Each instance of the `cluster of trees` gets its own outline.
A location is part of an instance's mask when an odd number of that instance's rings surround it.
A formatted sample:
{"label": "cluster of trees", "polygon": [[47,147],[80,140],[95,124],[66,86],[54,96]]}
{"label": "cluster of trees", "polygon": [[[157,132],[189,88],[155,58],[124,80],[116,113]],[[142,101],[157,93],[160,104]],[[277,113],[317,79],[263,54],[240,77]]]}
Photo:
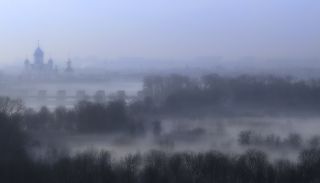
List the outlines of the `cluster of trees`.
{"label": "cluster of trees", "polygon": [[167,182],[178,183],[183,182],[187,183],[200,182],[198,183],[217,182],[226,183],[241,182],[246,183],[250,182],[259,183],[299,183],[303,182],[310,183],[320,181],[320,149],[312,149],[301,152],[298,162],[291,162],[284,160],[280,160],[274,163],[270,162],[267,158],[266,154],[260,151],[251,150],[242,155],[227,155],[216,152],[190,153],[167,153],[156,151],[152,151],[146,154],[129,155],[119,160],[111,157],[109,153],[105,152],[97,152],[91,151],[71,156],[65,155],[48,159],[35,160],[31,158],[28,153],[28,140],[27,136],[19,124],[21,119],[16,115],[10,115],[0,112],[0,182],[21,183],[40,183],[44,182],[53,183],[66,183],[107,182],[147,183],[151,182],[158,183]]}
{"label": "cluster of trees", "polygon": [[250,150],[243,154],[230,156],[218,152],[190,153],[176,153],[170,154],[158,151],[152,151],[146,154],[142,154],[129,155],[119,160],[112,159],[109,153],[105,152],[87,152],[72,156],[61,157],[53,162],[29,160],[17,165],[5,166],[0,163],[0,181],[14,183],[41,183],[45,182],[52,183],[85,183],[89,182],[98,183],[108,182],[115,183],[161,183],[165,182],[172,183],[206,183],[210,182],[225,183],[232,183],[236,182],[241,183],[311,183],[320,181],[320,150],[311,149],[301,152],[298,162],[292,162],[285,160],[279,160],[273,163],[269,161],[265,153],[254,150]]}
{"label": "cluster of trees", "polygon": [[18,99],[11,99],[8,97],[0,97],[0,112],[1,114],[14,115],[21,113],[25,108],[23,104],[22,100]]}
{"label": "cluster of trees", "polygon": [[245,130],[247,131],[241,131],[239,135],[238,141],[240,145],[251,146],[249,145],[258,147],[259,146],[271,148],[292,148],[296,149],[311,148],[319,148],[320,146],[320,137],[318,136],[314,136],[309,139],[303,139],[300,135],[296,133],[292,133],[287,136],[288,137],[282,138],[274,134],[264,135],[262,135],[250,130]]}
{"label": "cluster of trees", "polygon": [[17,163],[22,162],[27,159],[26,149],[27,143],[27,135],[24,133],[19,125],[18,121],[20,120],[14,116],[10,116],[2,112],[0,112],[0,164],[4,165],[8,165]]}
{"label": "cluster of trees", "polygon": [[144,85],[143,94],[157,106],[159,106],[164,110],[180,109],[181,110],[205,111],[204,108],[213,108],[217,111],[224,109],[261,109],[266,111],[293,110],[313,111],[320,108],[320,80],[297,80],[289,77],[261,76],[245,75],[233,77],[223,77],[216,74],[209,74],[197,79],[179,75],[163,76],[150,76],[145,78]]}
{"label": "cluster of trees", "polygon": [[[107,104],[81,103],[71,110],[60,108],[55,111],[51,112],[44,108],[38,112],[21,111],[19,102],[8,101],[13,103],[2,108],[0,115],[0,182],[21,183],[44,183],[85,183],[89,182],[100,183],[106,182],[117,183],[160,183],[164,182],[175,183],[192,183],[196,182],[201,183],[215,182],[220,183],[302,183],[320,182],[320,149],[316,148],[302,151],[297,162],[292,162],[285,160],[281,160],[274,162],[269,161],[266,154],[260,151],[251,150],[241,155],[228,155],[217,152],[187,153],[167,153],[154,151],[144,154],[129,155],[121,159],[112,159],[109,153],[92,151],[74,155],[61,155],[52,158],[52,153],[48,152],[48,158],[34,160],[28,153],[30,142],[28,136],[28,130],[46,128],[50,125],[55,125],[59,128],[58,122],[75,130],[90,132],[102,129],[116,131],[126,129],[134,129],[137,124],[125,105],[120,102],[114,102]],[[159,121],[155,121],[153,126],[154,134],[161,135],[161,125]],[[187,132],[196,135],[204,133],[200,128]],[[31,126],[44,121],[44,126]]]}
{"label": "cluster of trees", "polygon": [[59,107],[52,111],[48,110],[46,107],[42,107],[39,111],[30,110],[25,110],[21,116],[21,125],[27,130],[52,130],[73,132],[86,133],[112,133],[123,132],[133,134],[138,134],[144,132],[144,120],[137,118],[131,114],[127,106],[124,102],[120,101],[115,101],[108,103],[96,103],[84,101],[77,104],[74,108],[70,109],[66,109],[65,107]]}

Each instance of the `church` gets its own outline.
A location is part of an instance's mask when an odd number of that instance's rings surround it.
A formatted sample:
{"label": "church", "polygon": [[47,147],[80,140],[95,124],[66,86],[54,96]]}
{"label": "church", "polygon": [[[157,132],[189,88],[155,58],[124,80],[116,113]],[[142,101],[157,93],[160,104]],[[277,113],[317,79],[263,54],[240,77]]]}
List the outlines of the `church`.
{"label": "church", "polygon": [[[56,75],[59,73],[58,66],[54,64],[54,61],[50,58],[46,63],[44,57],[44,52],[40,47],[38,44],[38,46],[34,52],[33,57],[33,62],[31,63],[29,59],[26,59],[24,63],[25,68],[25,72],[28,74],[35,75],[33,74],[39,75],[37,74],[48,75]],[[71,73],[73,72],[72,63],[70,59],[69,58],[67,62],[67,66],[64,70],[65,73]]]}

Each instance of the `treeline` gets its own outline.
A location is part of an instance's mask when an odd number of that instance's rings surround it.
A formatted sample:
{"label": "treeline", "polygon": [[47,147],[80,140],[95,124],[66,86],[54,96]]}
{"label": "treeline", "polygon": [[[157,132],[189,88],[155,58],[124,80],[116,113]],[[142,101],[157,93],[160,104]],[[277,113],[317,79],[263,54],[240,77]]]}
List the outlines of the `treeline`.
{"label": "treeline", "polygon": [[298,149],[320,148],[320,136],[316,135],[306,139],[302,138],[300,134],[296,133],[291,133],[289,134],[285,137],[281,137],[277,135],[273,134],[262,135],[251,130],[244,130],[246,131],[241,131],[238,137],[238,141],[240,145],[246,146],[259,147],[265,147],[272,150],[277,149],[291,149],[291,150],[295,149],[300,150]]}
{"label": "treeline", "polygon": [[[158,151],[154,151],[144,154],[129,155],[121,159],[113,159],[108,152],[100,152],[90,151],[74,155],[52,153],[48,152],[47,156],[39,159],[32,159],[27,149],[31,146],[27,128],[25,124],[24,112],[20,110],[19,105],[6,105],[12,107],[4,107],[0,115],[0,182],[21,183],[74,183],[88,183],[86,182],[99,183],[107,182],[114,183],[161,183],[165,182],[172,183],[206,183],[210,182],[233,183],[302,183],[312,183],[320,181],[320,150],[316,148],[302,151],[297,162],[291,162],[287,160],[270,161],[265,153],[261,151],[251,150],[241,155],[228,155],[217,152],[189,153],[167,153]],[[78,115],[76,111],[83,112],[82,106],[89,114],[109,115],[113,114],[115,109],[119,112],[120,116],[127,116],[130,120],[130,112],[125,112],[126,107],[120,103],[112,103],[98,107],[104,112],[95,113],[91,113],[98,105],[90,103],[83,103],[73,110],[67,111],[71,119]],[[105,116],[124,123],[119,126],[117,125],[113,129],[122,129],[122,125],[127,124],[125,118]],[[157,121],[155,123],[154,133],[160,133],[161,129]],[[55,117],[57,111],[53,112],[47,112],[51,117]],[[41,111],[35,113],[33,117],[45,112]],[[198,130],[191,132],[198,134]],[[84,121],[89,120],[82,116]]]}
{"label": "treeline", "polygon": [[275,162],[270,162],[264,152],[251,150],[241,155],[226,155],[218,152],[190,153],[176,153],[170,154],[158,151],[154,151],[144,154],[129,155],[122,159],[118,160],[113,159],[108,152],[87,152],[72,156],[59,157],[56,161],[35,161],[29,160],[19,164],[12,164],[8,165],[0,164],[0,181],[14,183],[44,183],[85,183],[89,182],[94,183],[161,183],[165,182],[170,183],[214,183],[286,183],[312,183],[320,181],[320,151],[315,149],[303,151],[300,155],[298,162],[291,162],[287,160],[279,160]]}
{"label": "treeline", "polygon": [[288,77],[264,76],[245,75],[233,77],[226,77],[215,74],[211,74],[198,78],[192,78],[185,76],[178,75],[162,76],[149,76],[144,79],[144,88],[142,93],[145,97],[148,104],[152,103],[162,111],[172,111],[176,112],[185,111],[190,111],[201,112],[206,111],[210,112],[233,111],[255,111],[255,110],[276,112],[293,111],[308,111],[317,112],[320,106],[320,80],[313,79],[307,80],[299,80]]}
{"label": "treeline", "polygon": [[210,182],[225,183],[251,183],[312,183],[320,181],[320,149],[311,149],[302,151],[297,162],[291,162],[287,160],[278,160],[274,162],[268,160],[267,155],[260,151],[250,150],[241,155],[228,155],[217,152],[189,153],[166,153],[158,151],[154,151],[144,154],[129,155],[121,159],[113,159],[108,152],[100,152],[90,151],[75,155],[58,155],[53,158],[52,153],[46,158],[34,160],[28,154],[28,138],[18,124],[19,119],[14,115],[8,115],[1,113],[0,118],[1,135],[0,142],[0,182],[21,183],[85,183],[89,182],[96,183],[101,183],[105,182],[114,183],[161,183],[165,182],[172,183],[206,183]]}
{"label": "treeline", "polygon": [[135,135],[142,134],[144,133],[145,126],[145,121],[141,118],[134,116],[130,111],[127,105],[122,101],[114,101],[107,103],[96,103],[85,101],[77,103],[74,108],[68,109],[64,107],[59,107],[52,111],[45,107],[42,107],[38,112],[31,109],[25,110],[19,115],[21,119],[20,125],[27,131],[38,130],[50,130],[85,133],[123,133]]}

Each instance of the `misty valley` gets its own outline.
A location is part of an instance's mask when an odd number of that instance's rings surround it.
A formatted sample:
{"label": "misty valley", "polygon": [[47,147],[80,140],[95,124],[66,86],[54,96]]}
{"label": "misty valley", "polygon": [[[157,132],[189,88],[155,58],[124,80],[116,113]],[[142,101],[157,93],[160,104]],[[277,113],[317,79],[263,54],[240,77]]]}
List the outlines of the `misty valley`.
{"label": "misty valley", "polygon": [[[303,79],[270,75],[228,75],[208,74],[195,77],[178,74],[168,75],[145,75],[140,78],[117,79],[100,82],[76,82],[75,78],[68,80],[26,83],[20,79],[15,81],[17,85],[7,85],[0,90],[3,95],[0,99],[0,170],[0,180],[12,182],[283,182],[317,182],[320,159],[319,111],[320,107],[320,79]],[[69,93],[75,93],[86,86],[87,90],[82,97],[69,97]],[[61,88],[69,92],[57,93],[58,98],[51,97]],[[38,92],[43,88],[47,88],[46,92]],[[2,78],[2,84],[8,81]],[[103,89],[110,92],[104,94]]]}
{"label": "misty valley", "polygon": [[93,0],[0,0],[0,183],[320,183],[320,0]]}

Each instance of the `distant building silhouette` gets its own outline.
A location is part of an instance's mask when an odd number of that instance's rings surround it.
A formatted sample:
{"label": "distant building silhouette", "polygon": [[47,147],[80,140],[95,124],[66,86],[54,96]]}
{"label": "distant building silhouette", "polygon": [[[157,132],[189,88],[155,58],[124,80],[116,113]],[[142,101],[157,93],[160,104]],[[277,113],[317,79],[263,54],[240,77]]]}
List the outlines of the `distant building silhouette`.
{"label": "distant building silhouette", "polygon": [[73,71],[72,65],[72,61],[69,59],[68,58],[67,64],[67,68],[64,70],[68,73],[72,73]]}
{"label": "distant building silhouette", "polygon": [[[26,74],[33,76],[36,75],[48,76],[52,77],[58,74],[58,66],[54,64],[54,62],[52,58],[51,58],[46,62],[45,63],[44,55],[45,55],[43,50],[41,49],[39,45],[38,46],[34,52],[33,56],[33,60],[32,64],[28,58],[24,61],[24,65]],[[67,62],[67,67],[65,68],[65,72],[67,73],[71,73],[73,72],[72,63],[70,59]]]}

